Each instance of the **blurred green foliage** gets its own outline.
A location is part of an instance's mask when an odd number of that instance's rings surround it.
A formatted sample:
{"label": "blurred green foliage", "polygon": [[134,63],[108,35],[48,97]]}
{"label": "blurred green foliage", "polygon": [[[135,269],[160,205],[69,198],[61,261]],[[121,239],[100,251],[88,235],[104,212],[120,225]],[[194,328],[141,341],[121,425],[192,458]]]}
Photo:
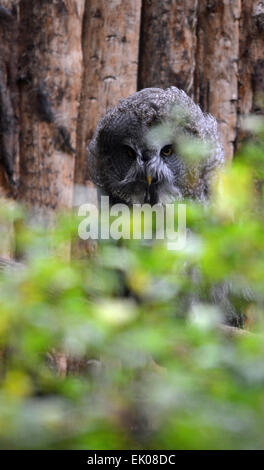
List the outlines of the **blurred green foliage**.
{"label": "blurred green foliage", "polygon": [[[149,243],[125,240],[99,243],[97,255],[90,259],[68,261],[69,242],[77,235],[77,225],[80,221],[66,215],[58,216],[55,227],[49,230],[26,223],[26,214],[16,205],[1,207],[1,221],[24,220],[17,242],[27,258],[26,267],[0,274],[0,448],[13,449],[264,449],[264,273],[263,198],[262,182],[264,173],[263,126],[249,121],[248,126],[256,130],[255,135],[236,157],[233,165],[225,169],[219,177],[210,206],[188,203],[187,220],[190,235],[186,248],[181,251],[168,251],[166,244],[160,241]],[[213,304],[209,294],[214,286],[224,281],[232,282],[233,298],[252,333],[230,338],[217,327],[224,314],[223,306]],[[61,352],[67,355],[67,374],[64,378],[58,374],[58,363]],[[248,290],[252,293],[245,299],[241,293]],[[194,270],[199,272],[198,278],[189,274]]]}

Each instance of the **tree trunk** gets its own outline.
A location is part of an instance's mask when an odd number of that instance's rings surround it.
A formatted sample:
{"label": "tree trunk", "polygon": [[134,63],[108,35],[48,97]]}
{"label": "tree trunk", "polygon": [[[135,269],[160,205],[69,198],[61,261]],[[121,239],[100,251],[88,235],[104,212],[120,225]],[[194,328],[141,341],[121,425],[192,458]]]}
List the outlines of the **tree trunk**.
{"label": "tree trunk", "polygon": [[18,25],[17,19],[18,13],[17,7],[18,1],[5,0],[1,2],[0,11],[0,196],[14,196],[15,192],[14,180],[17,178],[18,156],[19,152],[18,139],[19,134],[18,123],[18,91],[16,79],[17,73],[17,51],[18,45],[17,41]]}
{"label": "tree trunk", "polygon": [[239,70],[239,100],[238,113],[239,119],[238,124],[237,147],[246,136],[242,126],[242,120],[244,116],[250,113],[260,114],[264,115],[264,2],[257,0],[242,0],[242,15],[240,25],[240,47]]}
{"label": "tree trunk", "polygon": [[200,104],[203,110],[212,113],[217,119],[219,123],[219,128],[227,158],[232,158],[236,136],[237,116],[238,84],[239,32],[240,0],[203,0],[199,1],[193,0],[167,0],[163,2],[156,0],[150,2],[144,1],[142,11],[141,41],[139,69],[139,88],[152,86],[165,87],[174,85],[184,90]]}
{"label": "tree trunk", "polygon": [[240,0],[227,0],[223,1],[209,0],[199,0],[198,22],[197,45],[195,83],[195,99],[201,106],[203,110],[209,112],[215,116],[218,121],[220,133],[222,137],[226,158],[231,159],[234,151],[234,144],[236,137],[237,115],[238,85],[239,32],[239,20],[241,12]]}
{"label": "tree trunk", "polygon": [[82,65],[82,58],[81,37],[84,6],[84,0],[58,0],[51,2],[47,0],[21,0],[20,7],[21,20],[20,49],[20,74],[19,78],[21,101],[20,178],[19,197],[33,207],[40,213],[47,213],[51,209],[60,209],[71,207],[72,201],[75,151],[76,147],[77,117],[81,87]]}
{"label": "tree trunk", "polygon": [[165,88],[173,85],[185,90],[187,94],[193,97],[193,88],[195,64],[197,12],[198,0],[166,0],[162,2],[159,0],[143,1],[140,46],[139,77],[138,83],[139,89],[147,87],[158,87]]}
{"label": "tree trunk", "polygon": [[123,2],[119,0],[112,0],[106,4],[104,0],[86,0],[83,28],[83,50],[84,64],[81,102],[78,123],[77,156],[75,168],[75,184],[84,185],[87,181],[87,160],[87,145],[91,139],[99,118],[103,116],[107,109],[117,104],[120,99],[136,91],[137,84],[138,52],[141,4],[141,0],[127,0]]}

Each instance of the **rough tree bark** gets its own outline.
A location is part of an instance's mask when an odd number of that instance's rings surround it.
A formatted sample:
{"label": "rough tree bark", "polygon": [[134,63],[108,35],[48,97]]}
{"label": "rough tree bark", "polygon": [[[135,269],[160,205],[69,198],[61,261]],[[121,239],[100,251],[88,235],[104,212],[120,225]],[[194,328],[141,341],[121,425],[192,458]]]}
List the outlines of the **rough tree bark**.
{"label": "rough tree bark", "polygon": [[18,45],[17,41],[18,25],[18,1],[5,0],[1,2],[0,9],[0,196],[10,196],[14,195],[15,191],[14,181],[17,176],[18,156],[19,152],[18,139],[19,134],[18,125],[18,92],[16,80],[17,72],[17,51]]}
{"label": "rough tree bark", "polygon": [[123,2],[116,0],[106,3],[102,0],[86,0],[83,28],[83,73],[82,92],[78,124],[77,155],[75,169],[75,184],[84,185],[87,179],[87,171],[83,171],[87,164],[87,156],[86,147],[94,132],[98,119],[105,113],[107,109],[115,105],[122,98],[136,91],[137,84],[138,52],[141,4],[141,0],[127,0]]}
{"label": "rough tree bark", "polygon": [[193,87],[195,64],[197,14],[198,0],[166,0],[161,2],[160,0],[147,1],[143,0],[142,11],[140,47],[139,74],[138,85],[139,89],[147,87],[159,87],[164,88],[173,85],[185,90],[189,95],[193,97]]}
{"label": "rough tree bark", "polygon": [[252,112],[256,114],[264,114],[264,2],[257,0],[242,0],[242,13],[240,25],[240,47],[239,70],[239,88],[238,125],[237,144],[238,148],[245,135],[245,133],[241,125],[243,116]]}
{"label": "rough tree bark", "polygon": [[217,118],[226,156],[229,160],[232,158],[234,150],[234,144],[236,137],[237,115],[238,85],[239,32],[239,20],[241,12],[241,4],[240,0],[227,0],[223,1],[209,0],[199,0],[197,42],[195,82],[195,100],[200,103],[203,110],[211,113]]}
{"label": "rough tree bark", "polygon": [[20,143],[20,178],[19,197],[37,209],[38,213],[51,209],[60,209],[71,206],[72,200],[78,107],[81,88],[82,64],[81,32],[84,7],[84,0],[55,0],[51,2],[47,0],[21,0],[20,5],[21,24],[20,41],[20,65],[19,78],[21,102],[20,107],[21,138]]}
{"label": "rough tree bark", "polygon": [[239,19],[241,11],[240,0],[198,0],[166,0],[162,2],[158,0],[154,0],[150,2],[143,0],[138,87],[157,86],[165,87],[174,85],[184,90],[199,103],[204,111],[210,112],[217,118],[227,158],[232,158],[236,136],[238,88],[239,28]]}

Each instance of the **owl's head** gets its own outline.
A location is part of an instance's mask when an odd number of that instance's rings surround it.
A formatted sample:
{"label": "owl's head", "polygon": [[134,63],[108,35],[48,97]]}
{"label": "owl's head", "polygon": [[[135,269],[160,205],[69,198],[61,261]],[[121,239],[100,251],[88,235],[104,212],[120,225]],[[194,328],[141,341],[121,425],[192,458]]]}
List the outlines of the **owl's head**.
{"label": "owl's head", "polygon": [[130,205],[134,203],[164,203],[187,198],[205,200],[208,196],[211,178],[215,171],[224,161],[223,151],[219,141],[216,121],[211,115],[203,113],[200,108],[182,90],[172,87],[165,90],[154,88],[144,89],[120,101],[116,108],[109,110],[99,122],[94,136],[88,148],[91,178],[110,198],[111,202],[123,202]]}

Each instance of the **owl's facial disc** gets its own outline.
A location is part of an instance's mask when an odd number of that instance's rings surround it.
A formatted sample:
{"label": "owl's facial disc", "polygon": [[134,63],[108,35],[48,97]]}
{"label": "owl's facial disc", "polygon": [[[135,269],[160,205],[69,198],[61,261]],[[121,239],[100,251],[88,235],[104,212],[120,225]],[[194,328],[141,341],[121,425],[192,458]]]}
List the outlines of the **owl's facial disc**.
{"label": "owl's facial disc", "polygon": [[105,172],[105,179],[108,191],[116,201],[124,202],[130,204],[137,203],[141,204],[146,203],[153,205],[157,203],[166,203],[178,199],[180,192],[176,183],[177,176],[180,173],[178,167],[179,159],[177,150],[174,143],[174,139],[167,135],[162,135],[160,139],[155,139],[151,142],[146,137],[149,131],[146,127],[138,132],[132,132],[132,123],[126,129],[126,135],[120,131],[113,133],[107,149],[103,149],[107,156],[107,172]]}
{"label": "owl's facial disc", "polygon": [[175,194],[174,182],[173,165],[175,165],[172,160],[177,160],[174,145],[168,143],[161,145],[147,145],[142,138],[135,141],[124,139],[122,145],[116,148],[113,156],[110,160],[111,188],[112,193],[125,202],[132,203],[148,203],[153,205],[161,201],[161,194]]}

